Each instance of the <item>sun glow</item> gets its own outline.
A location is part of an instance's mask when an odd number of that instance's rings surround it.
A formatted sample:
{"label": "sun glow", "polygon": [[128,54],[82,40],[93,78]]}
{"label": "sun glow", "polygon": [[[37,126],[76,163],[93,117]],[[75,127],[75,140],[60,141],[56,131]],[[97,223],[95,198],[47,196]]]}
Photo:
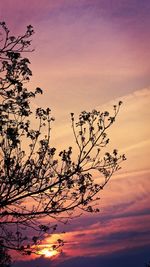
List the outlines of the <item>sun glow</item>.
{"label": "sun glow", "polygon": [[50,258],[55,256],[59,254],[58,251],[47,248],[45,248],[40,251],[40,255],[44,255],[44,257]]}

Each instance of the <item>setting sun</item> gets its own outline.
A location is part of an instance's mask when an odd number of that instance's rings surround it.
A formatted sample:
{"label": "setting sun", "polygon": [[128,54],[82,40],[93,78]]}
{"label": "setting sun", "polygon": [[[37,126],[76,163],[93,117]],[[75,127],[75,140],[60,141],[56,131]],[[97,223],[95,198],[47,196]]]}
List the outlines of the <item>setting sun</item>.
{"label": "setting sun", "polygon": [[49,249],[50,248],[46,248],[42,249],[39,253],[41,255],[45,255],[43,256],[49,258],[57,255],[58,253],[58,251]]}

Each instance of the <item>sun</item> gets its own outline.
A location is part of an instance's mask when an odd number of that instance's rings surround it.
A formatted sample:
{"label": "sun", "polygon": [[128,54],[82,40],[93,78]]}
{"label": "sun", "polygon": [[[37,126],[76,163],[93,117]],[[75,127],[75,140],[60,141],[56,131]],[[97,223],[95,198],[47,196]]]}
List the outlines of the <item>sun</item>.
{"label": "sun", "polygon": [[58,251],[49,249],[50,248],[45,248],[41,250],[40,253],[42,255],[44,255],[44,257],[49,258],[56,256],[58,253]]}

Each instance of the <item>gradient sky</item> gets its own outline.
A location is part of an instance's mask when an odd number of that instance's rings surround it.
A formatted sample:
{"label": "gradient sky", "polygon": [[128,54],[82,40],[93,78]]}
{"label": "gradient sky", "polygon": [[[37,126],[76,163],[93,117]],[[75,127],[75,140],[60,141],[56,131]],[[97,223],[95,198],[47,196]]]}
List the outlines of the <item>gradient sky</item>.
{"label": "gradient sky", "polygon": [[[56,119],[53,132],[53,143],[60,148],[66,147],[73,142],[68,113],[73,112],[77,114],[84,109],[89,110],[94,108],[102,110],[109,109],[120,100],[124,102],[117,120],[110,132],[111,143],[110,149],[116,147],[127,156],[127,161],[123,163],[122,170],[115,175],[105,189],[103,193],[99,204],[101,211],[99,215],[85,215],[81,218],[75,219],[67,226],[60,225],[60,230],[67,231],[63,236],[66,243],[61,256],[54,259],[50,259],[42,257],[33,259],[21,259],[18,255],[14,267],[35,266],[41,266],[46,267],[51,266],[72,267],[76,266],[99,267],[124,267],[143,266],[150,258],[150,165],[149,161],[150,155],[150,126],[149,122],[150,114],[150,36],[149,32],[150,24],[150,0],[144,0],[28,0],[24,1],[16,0],[0,0],[0,19],[6,21],[10,29],[17,34],[23,33],[26,25],[30,24],[34,26],[33,46],[36,50],[28,55],[32,64],[33,77],[28,87],[32,88],[38,86],[44,89],[44,95],[36,100],[34,106],[50,106]],[[45,246],[51,243],[51,237],[47,237],[44,241]]]}

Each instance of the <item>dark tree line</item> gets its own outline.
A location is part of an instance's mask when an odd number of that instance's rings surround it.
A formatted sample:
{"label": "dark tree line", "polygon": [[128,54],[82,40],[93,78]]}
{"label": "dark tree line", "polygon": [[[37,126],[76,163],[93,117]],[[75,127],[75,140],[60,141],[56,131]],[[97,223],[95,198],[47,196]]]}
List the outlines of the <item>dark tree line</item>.
{"label": "dark tree line", "polygon": [[9,256],[7,250],[4,246],[3,248],[3,243],[1,243],[0,246],[0,267],[10,267],[11,265],[11,259],[10,254]]}
{"label": "dark tree line", "polygon": [[[95,206],[95,201],[99,199],[98,194],[104,187],[112,176],[119,168],[120,163],[125,159],[125,155],[118,155],[118,151],[115,148],[112,153],[106,152],[104,155],[103,151],[109,142],[107,131],[113,124],[120,109],[121,101],[114,108],[113,116],[106,111],[102,112],[95,110],[88,112],[82,111],[77,120],[72,112],[71,115],[71,121],[73,133],[78,152],[77,156],[75,161],[72,146],[59,152],[51,145],[51,128],[54,120],[50,108],[44,109],[39,106],[36,110],[35,117],[37,129],[33,129],[30,115],[33,113],[31,109],[31,101],[39,94],[43,94],[42,89],[38,87],[34,91],[29,91],[27,86],[33,71],[29,69],[30,62],[25,53],[30,52],[31,37],[34,32],[31,25],[28,26],[26,32],[22,35],[16,37],[11,35],[9,30],[4,22],[1,22],[0,49],[0,118],[0,235],[1,249],[14,249],[26,254],[30,254],[38,243],[43,233],[48,231],[53,232],[57,226],[53,224],[44,224],[44,218],[48,216],[53,219],[64,222],[72,216],[75,208],[92,213],[100,211]],[[101,178],[99,183],[95,182],[93,173],[97,172]],[[62,244],[62,240],[58,240],[58,244],[54,245],[54,249],[58,247]]]}

